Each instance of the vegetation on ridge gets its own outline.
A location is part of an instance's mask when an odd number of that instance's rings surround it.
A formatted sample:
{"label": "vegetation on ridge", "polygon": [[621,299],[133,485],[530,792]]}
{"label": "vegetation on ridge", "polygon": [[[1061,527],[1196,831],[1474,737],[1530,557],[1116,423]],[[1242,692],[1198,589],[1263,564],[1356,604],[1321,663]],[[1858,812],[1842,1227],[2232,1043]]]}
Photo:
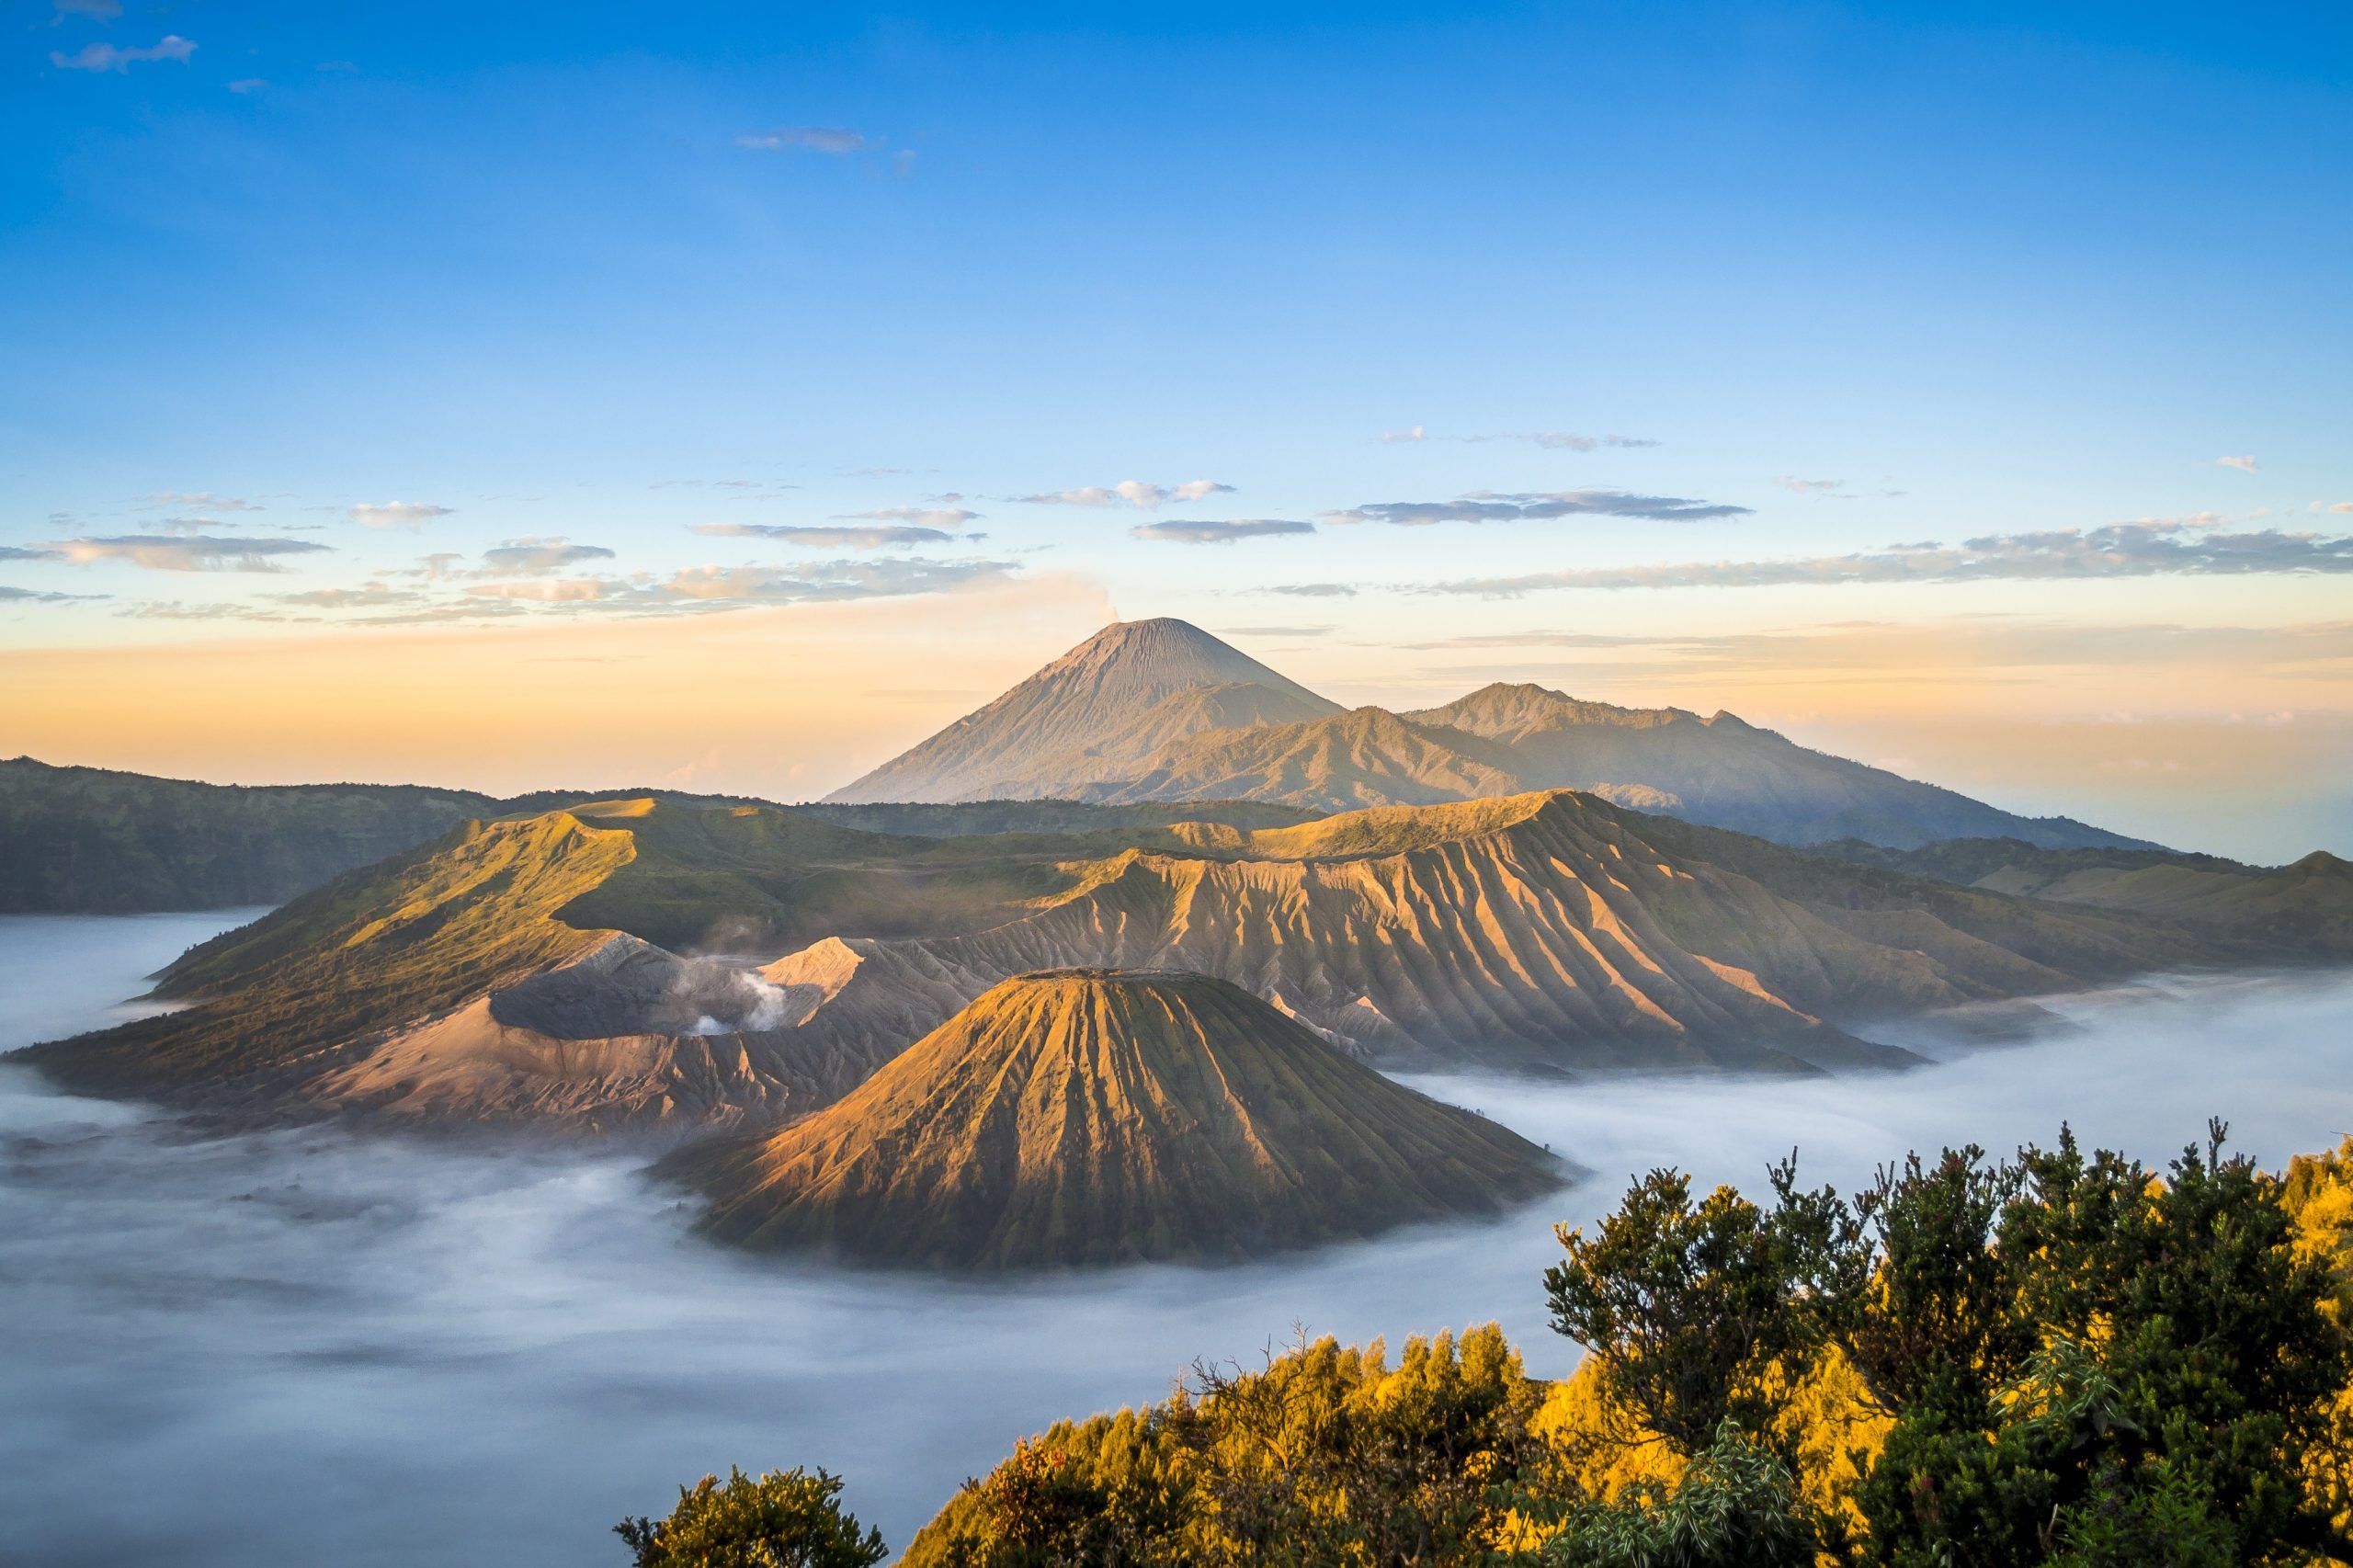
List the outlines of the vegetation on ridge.
{"label": "vegetation on ridge", "polygon": [[1403,1357],[1304,1339],[1256,1370],[1203,1365],[1159,1404],[1054,1425],[951,1497],[900,1559],[906,1568],[2304,1568],[2353,1562],[2353,1142],[2276,1176],[2222,1151],[2220,1129],[2160,1172],[2070,1139],[1997,1162],[1971,1148],[1904,1162],[1852,1198],[1799,1187],[1791,1165],[1772,1171],[1762,1200],[1654,1171],[1597,1228],[1563,1233],[1563,1257],[1544,1280],[1557,1329],[1587,1348],[1574,1376],[1537,1382],[1495,1326],[1408,1343]]}

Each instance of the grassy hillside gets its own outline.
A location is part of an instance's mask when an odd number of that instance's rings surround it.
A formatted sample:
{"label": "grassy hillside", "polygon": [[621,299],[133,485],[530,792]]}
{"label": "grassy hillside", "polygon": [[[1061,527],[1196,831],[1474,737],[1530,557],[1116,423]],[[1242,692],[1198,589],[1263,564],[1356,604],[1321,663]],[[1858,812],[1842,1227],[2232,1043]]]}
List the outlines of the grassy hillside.
{"label": "grassy hillside", "polygon": [[1492,1211],[1559,1185],[1558,1166],[1541,1151],[1486,1119],[1428,1099],[1352,1061],[1257,998],[1224,981],[1184,973],[1078,971],[1021,976],[1002,983],[887,1065],[844,1101],[768,1137],[681,1153],[665,1168],[710,1196],[703,1230],[744,1245],[810,1247],[858,1262],[973,1270],[1062,1267],[1156,1259],[1222,1260],[1370,1233],[1412,1221]]}
{"label": "grassy hillside", "polygon": [[584,951],[602,935],[563,924],[555,913],[635,856],[633,836],[561,812],[485,824],[474,822],[384,865],[347,873],[258,922],[194,949],[165,972],[156,994],[192,1004],[187,1010],[33,1049],[25,1055],[69,1085],[119,1090],[181,1088],[215,1102],[274,1096],[290,1071],[320,1072],[355,1040],[435,1012]]}

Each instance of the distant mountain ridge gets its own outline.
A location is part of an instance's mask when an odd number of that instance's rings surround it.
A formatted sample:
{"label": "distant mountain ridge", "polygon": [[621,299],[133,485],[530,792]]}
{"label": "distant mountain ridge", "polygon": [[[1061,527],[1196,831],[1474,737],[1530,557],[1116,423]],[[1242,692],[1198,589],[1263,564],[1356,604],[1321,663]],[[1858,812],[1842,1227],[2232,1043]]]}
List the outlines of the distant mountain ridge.
{"label": "distant mountain ridge", "polygon": [[1631,710],[1576,699],[1537,685],[1495,683],[1440,707],[1395,714],[1375,707],[1345,710],[1186,622],[1159,619],[1111,625],[991,703],[828,798],[838,801],[957,801],[1007,794],[1128,804],[1219,799],[1292,805],[1320,813],[1573,788],[1631,806],[1798,845],[1851,838],[1904,849],[1950,837],[2008,836],[2042,846],[2157,847],[2066,817],[2026,818],[1943,788],[1806,748],[1723,711],[1706,718],[1678,709]]}

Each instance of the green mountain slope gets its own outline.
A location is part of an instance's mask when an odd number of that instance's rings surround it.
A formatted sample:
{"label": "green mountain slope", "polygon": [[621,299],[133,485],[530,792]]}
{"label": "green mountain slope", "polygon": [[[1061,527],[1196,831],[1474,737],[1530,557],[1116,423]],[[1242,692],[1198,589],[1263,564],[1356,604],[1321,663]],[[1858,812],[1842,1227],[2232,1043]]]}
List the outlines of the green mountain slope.
{"label": "green mountain slope", "polygon": [[995,986],[837,1104],[768,1137],[680,1153],[663,1168],[709,1196],[705,1232],[747,1246],[813,1248],[852,1262],[962,1269],[1036,1268],[1157,1260],[1219,1261],[1369,1234],[1410,1221],[1491,1212],[1560,1185],[1560,1170],[1548,1154],[1492,1122],[1394,1085],[1231,983],[1197,975],[1084,971],[1018,976]]}

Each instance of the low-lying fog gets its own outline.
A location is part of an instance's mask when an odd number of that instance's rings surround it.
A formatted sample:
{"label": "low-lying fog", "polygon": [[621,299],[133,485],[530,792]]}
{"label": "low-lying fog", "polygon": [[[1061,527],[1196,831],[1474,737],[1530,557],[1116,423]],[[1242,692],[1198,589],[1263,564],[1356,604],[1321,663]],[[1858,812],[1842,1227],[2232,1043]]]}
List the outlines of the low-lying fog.
{"label": "low-lying fog", "polygon": [[[898,1547],[957,1483],[1053,1417],[1157,1397],[1193,1357],[1253,1358],[1298,1323],[1353,1340],[1501,1319],[1541,1375],[1566,1371],[1574,1350],[1545,1329],[1539,1276],[1553,1250],[1549,1224],[1606,1211],[1631,1172],[1663,1163],[1754,1186],[1768,1160],[1799,1145],[1803,1176],[1848,1187],[1904,1149],[1974,1140],[2001,1150],[2073,1121],[2084,1137],[2161,1159],[2223,1115],[2238,1145],[2274,1164],[2353,1128],[2353,975],[2316,979],[2167,983],[2065,1005],[2074,1029],[1898,1075],[1805,1082],[1644,1080],[1577,1087],[1461,1078],[1415,1080],[1573,1155],[1597,1174],[1588,1184],[1496,1226],[1420,1233],[1275,1265],[1211,1274],[1158,1268],[980,1289],[734,1257],[684,1238],[682,1213],[614,1157],[464,1153],[315,1131],[206,1142],[148,1110],[53,1095],[25,1070],[0,1067],[0,1501],[13,1551],[45,1564],[620,1564],[627,1553],[607,1530],[624,1513],[665,1511],[676,1484],[711,1470],[822,1463],[848,1478],[847,1503]],[[0,920],[0,1048],[96,1024],[151,971],[227,916]]]}

